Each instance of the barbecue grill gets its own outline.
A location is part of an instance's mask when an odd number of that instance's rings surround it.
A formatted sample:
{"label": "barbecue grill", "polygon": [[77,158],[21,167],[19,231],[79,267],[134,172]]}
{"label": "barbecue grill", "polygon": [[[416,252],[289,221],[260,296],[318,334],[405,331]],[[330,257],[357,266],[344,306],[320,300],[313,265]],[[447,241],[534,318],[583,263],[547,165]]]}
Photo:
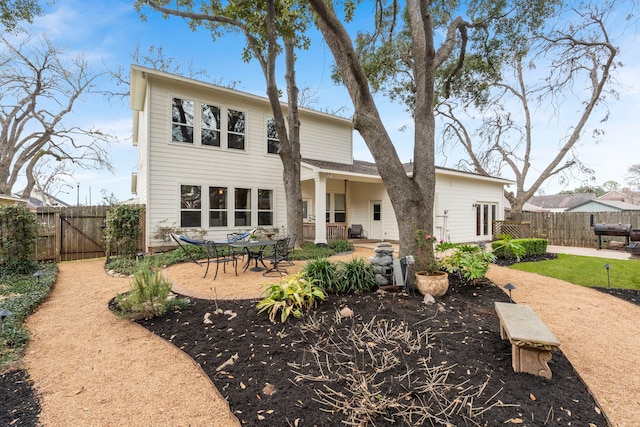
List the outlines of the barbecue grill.
{"label": "barbecue grill", "polygon": [[[624,236],[626,241],[625,244],[629,245],[630,241],[631,229],[631,224],[607,224],[604,223],[600,224],[594,224],[594,232],[598,239],[597,249],[601,249],[601,236]],[[638,231],[638,238],[640,241],[640,230],[636,230]]]}

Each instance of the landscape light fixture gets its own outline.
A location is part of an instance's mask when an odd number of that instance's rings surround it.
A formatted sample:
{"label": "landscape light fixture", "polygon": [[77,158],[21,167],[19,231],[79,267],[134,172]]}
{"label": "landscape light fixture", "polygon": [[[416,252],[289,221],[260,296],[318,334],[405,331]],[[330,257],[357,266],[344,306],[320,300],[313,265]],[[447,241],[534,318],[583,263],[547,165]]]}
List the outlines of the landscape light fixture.
{"label": "landscape light fixture", "polygon": [[14,314],[6,308],[0,311],[0,330],[3,330],[3,326],[4,322],[5,319]]}
{"label": "landscape light fixture", "polygon": [[511,294],[512,290],[516,289],[516,286],[510,283],[508,283],[504,285],[504,289],[507,289],[509,293],[509,297],[511,302],[513,303],[512,295]]}
{"label": "landscape light fixture", "polygon": [[612,266],[608,263],[604,265],[604,266],[607,272],[608,289],[609,288],[610,290],[610,276],[609,271]]}
{"label": "landscape light fixture", "polygon": [[34,275],[32,276],[37,278],[37,281],[39,284],[40,278],[44,273],[42,271],[38,271],[33,274]]}

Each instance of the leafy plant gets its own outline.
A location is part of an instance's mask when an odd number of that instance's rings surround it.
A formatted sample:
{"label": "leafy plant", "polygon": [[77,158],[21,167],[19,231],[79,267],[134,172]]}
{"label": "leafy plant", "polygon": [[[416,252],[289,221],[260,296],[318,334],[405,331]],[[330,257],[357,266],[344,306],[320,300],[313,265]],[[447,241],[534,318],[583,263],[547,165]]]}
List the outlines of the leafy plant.
{"label": "leafy plant", "polygon": [[416,251],[415,257],[416,271],[436,272],[440,270],[440,265],[436,260],[434,254],[434,245],[437,241],[437,239],[434,235],[427,231],[414,226],[415,229],[414,240]]}
{"label": "leafy plant", "polygon": [[[302,249],[295,249],[290,255],[290,259],[295,260],[310,260],[318,258],[328,257],[336,253],[334,249],[327,247],[318,246],[312,243],[306,242]],[[330,246],[333,243],[329,243]]]}
{"label": "leafy plant", "polygon": [[142,319],[147,319],[160,316],[170,309],[184,307],[188,302],[186,299],[176,298],[171,294],[171,283],[162,275],[160,265],[157,261],[152,267],[150,260],[146,260],[141,263],[140,267],[132,279],[130,291],[126,294],[118,294],[115,299],[116,303],[120,310],[120,314],[124,317],[135,320]]}
{"label": "leafy plant", "polygon": [[45,300],[51,287],[56,279],[58,265],[51,263],[36,265],[42,275],[35,276],[31,274],[8,274],[4,276],[0,288],[0,310],[7,309],[13,314],[4,320],[3,327],[0,331],[0,367],[19,358],[28,340],[29,335],[22,323],[25,318],[35,310],[37,306]]}
{"label": "leafy plant", "polygon": [[106,220],[105,238],[108,255],[111,250],[114,250],[117,256],[121,257],[134,258],[137,253],[138,246],[138,242],[141,232],[141,227],[140,222],[143,210],[139,206],[122,204],[112,207]]}
{"label": "leafy plant", "polygon": [[513,239],[512,235],[506,234],[500,234],[498,237],[500,240],[495,241],[492,245],[492,249],[495,255],[499,257],[508,258],[515,258],[518,262],[524,256],[525,256],[527,252],[524,246]]}
{"label": "leafy plant", "polygon": [[353,250],[354,248],[353,244],[346,240],[337,240],[329,242],[328,247],[336,253],[348,252]]}
{"label": "leafy plant", "polygon": [[280,321],[284,324],[290,315],[297,317],[301,317],[305,311],[311,309],[315,304],[318,299],[322,300],[326,297],[324,291],[314,283],[313,279],[307,278],[303,272],[295,275],[289,276],[278,283],[269,286],[266,290],[266,297],[257,303],[256,308],[259,314],[268,311],[270,321],[274,323],[279,311],[280,313]]}
{"label": "leafy plant", "polygon": [[333,287],[332,291],[339,294],[349,294],[374,289],[377,285],[374,272],[370,264],[359,258],[355,258],[347,262],[340,262],[338,265],[336,278],[333,282]]}
{"label": "leafy plant", "polygon": [[326,258],[317,258],[307,262],[303,269],[305,276],[312,280],[322,289],[326,292],[333,292],[333,283],[336,277],[337,264]]}
{"label": "leafy plant", "polygon": [[456,273],[461,275],[466,281],[471,283],[486,276],[490,263],[495,260],[495,256],[481,247],[470,245],[461,245],[455,247],[453,251],[450,255],[445,256],[441,262],[442,267],[450,274]]}
{"label": "leafy plant", "polygon": [[35,215],[23,206],[1,206],[0,211],[0,265],[6,274],[29,274],[35,272],[37,267],[36,256],[36,243],[38,236],[38,223]]}

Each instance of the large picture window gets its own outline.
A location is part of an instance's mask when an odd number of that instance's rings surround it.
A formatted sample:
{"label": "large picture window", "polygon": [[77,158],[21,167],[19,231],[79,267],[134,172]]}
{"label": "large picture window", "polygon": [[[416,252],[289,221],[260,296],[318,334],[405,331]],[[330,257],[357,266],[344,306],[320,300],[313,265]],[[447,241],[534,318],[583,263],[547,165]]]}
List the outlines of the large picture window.
{"label": "large picture window", "polygon": [[274,205],[273,200],[273,190],[264,190],[258,189],[258,226],[270,226],[274,224],[273,218],[274,214],[273,209]]}
{"label": "large picture window", "polygon": [[229,109],[227,116],[228,144],[228,148],[243,150],[245,149],[245,113],[240,111]]}
{"label": "large picture window", "polygon": [[267,121],[267,152],[270,154],[278,154],[280,150],[280,145],[277,130],[275,124],[274,118],[269,118]]}
{"label": "large picture window", "polygon": [[204,145],[220,147],[220,119],[221,119],[219,107],[203,103],[201,106],[201,144]]}
{"label": "large picture window", "polygon": [[227,227],[227,187],[209,187],[209,227]]}
{"label": "large picture window", "polygon": [[181,185],[180,190],[180,214],[181,218],[180,223],[180,227],[201,227],[201,222],[202,201],[201,194],[201,187],[192,185]]}
{"label": "large picture window", "polygon": [[194,101],[177,98],[173,98],[172,105],[172,140],[177,142],[192,143],[194,142],[194,116],[195,106]]}
{"label": "large picture window", "polygon": [[234,207],[234,217],[235,219],[234,224],[236,227],[243,226],[251,226],[251,189],[241,188],[235,188]]}

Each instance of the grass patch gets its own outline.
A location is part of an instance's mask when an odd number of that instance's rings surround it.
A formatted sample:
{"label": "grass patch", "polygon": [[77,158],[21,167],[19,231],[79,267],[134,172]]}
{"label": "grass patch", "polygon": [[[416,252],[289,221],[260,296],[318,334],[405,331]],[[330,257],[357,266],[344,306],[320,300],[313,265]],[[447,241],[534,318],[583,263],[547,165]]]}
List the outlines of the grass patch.
{"label": "grass patch", "polygon": [[640,290],[640,260],[623,260],[572,255],[558,254],[557,259],[532,262],[524,262],[513,264],[510,268],[534,273],[563,280],[571,283],[589,287],[608,287],[607,270],[604,266],[608,263],[611,267],[609,271],[609,277],[611,288],[629,289]]}

